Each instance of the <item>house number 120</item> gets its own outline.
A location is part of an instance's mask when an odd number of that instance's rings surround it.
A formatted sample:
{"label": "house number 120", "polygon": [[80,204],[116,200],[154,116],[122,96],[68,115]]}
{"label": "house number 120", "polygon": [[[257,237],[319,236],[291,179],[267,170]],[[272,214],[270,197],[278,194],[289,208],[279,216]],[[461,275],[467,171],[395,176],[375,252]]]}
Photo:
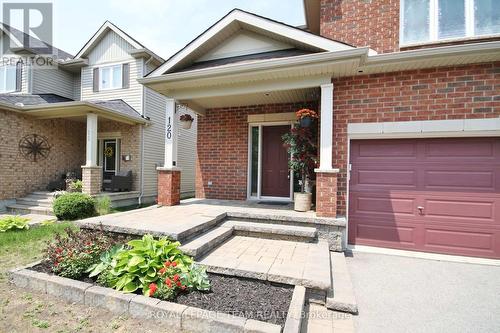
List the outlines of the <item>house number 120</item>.
{"label": "house number 120", "polygon": [[168,122],[166,130],[166,137],[167,139],[171,139],[172,137],[172,132],[171,117],[168,117]]}

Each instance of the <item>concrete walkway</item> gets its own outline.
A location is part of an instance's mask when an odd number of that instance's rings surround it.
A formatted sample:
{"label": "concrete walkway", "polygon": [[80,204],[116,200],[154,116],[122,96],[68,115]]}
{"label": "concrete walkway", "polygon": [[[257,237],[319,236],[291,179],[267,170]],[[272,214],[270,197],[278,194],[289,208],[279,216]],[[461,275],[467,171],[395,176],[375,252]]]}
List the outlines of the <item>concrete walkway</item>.
{"label": "concrete walkway", "polygon": [[348,267],[350,271],[359,308],[359,315],[353,317],[358,332],[466,332],[499,332],[500,324],[500,267],[439,261],[366,253],[354,253],[352,257],[347,257]]}

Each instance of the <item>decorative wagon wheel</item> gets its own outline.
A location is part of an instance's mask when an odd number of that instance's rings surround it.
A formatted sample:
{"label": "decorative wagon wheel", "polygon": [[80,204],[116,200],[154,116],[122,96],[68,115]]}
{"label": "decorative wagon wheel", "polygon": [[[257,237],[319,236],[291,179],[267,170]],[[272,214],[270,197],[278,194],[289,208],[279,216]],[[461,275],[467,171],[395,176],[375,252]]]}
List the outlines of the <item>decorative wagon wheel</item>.
{"label": "decorative wagon wheel", "polygon": [[19,149],[21,154],[27,159],[36,162],[39,160],[47,158],[49,154],[51,148],[46,138],[42,136],[35,134],[31,134],[22,138],[19,143]]}

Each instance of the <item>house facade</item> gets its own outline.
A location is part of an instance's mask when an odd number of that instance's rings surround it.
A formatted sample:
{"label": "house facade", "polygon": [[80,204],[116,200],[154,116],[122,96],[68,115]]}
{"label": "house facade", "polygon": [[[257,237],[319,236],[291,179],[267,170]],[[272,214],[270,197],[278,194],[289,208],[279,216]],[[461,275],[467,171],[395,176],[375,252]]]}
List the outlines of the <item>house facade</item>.
{"label": "house facade", "polygon": [[[32,50],[16,49],[8,54],[9,64],[2,65],[4,83],[0,95],[1,142],[0,177],[2,181],[0,189],[0,201],[3,207],[19,204],[16,200],[34,191],[45,191],[48,185],[56,183],[70,171],[83,180],[83,191],[93,195],[105,192],[109,194],[121,190],[120,194],[114,193],[118,205],[155,202],[157,195],[157,167],[163,163],[165,147],[165,97],[136,82],[160,65],[163,60],[110,22],[106,22],[83,47],[77,55],[73,56],[54,48],[54,66],[41,66],[31,65],[25,60],[38,56]],[[185,196],[194,194],[194,166],[196,127],[196,118],[191,129],[179,131],[180,152],[177,163],[186,171],[181,182],[181,193]],[[114,175],[131,174],[131,185],[118,190],[112,181]],[[34,156],[30,150],[34,142],[42,143],[43,155]],[[11,38],[11,33],[18,34],[22,33],[10,27],[5,27],[1,38]],[[189,109],[180,111],[194,115]],[[18,62],[11,59],[23,60]]]}
{"label": "house facade", "polygon": [[[167,97],[167,117],[177,104],[187,105],[198,113],[196,180],[196,196],[202,198],[270,201],[291,200],[298,180],[286,167],[287,158],[279,138],[296,122],[295,111],[306,106],[319,112],[319,164],[316,170],[316,216],[346,219],[348,244],[354,246],[368,246],[493,258],[500,258],[500,19],[497,5],[492,1],[447,2],[438,0],[420,1],[402,0],[370,1],[304,0],[307,26],[299,28],[239,10],[234,10],[213,25],[143,79],[141,83]],[[179,170],[168,161],[176,159],[176,142],[167,138],[165,167],[159,170],[159,202],[168,205],[177,203]]]}

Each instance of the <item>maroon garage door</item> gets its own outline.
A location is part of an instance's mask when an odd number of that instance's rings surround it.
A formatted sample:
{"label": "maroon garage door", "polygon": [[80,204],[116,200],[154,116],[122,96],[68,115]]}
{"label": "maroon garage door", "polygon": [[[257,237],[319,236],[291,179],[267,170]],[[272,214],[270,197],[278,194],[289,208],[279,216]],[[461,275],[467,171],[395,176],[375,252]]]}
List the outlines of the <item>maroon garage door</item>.
{"label": "maroon garage door", "polygon": [[495,258],[500,258],[500,138],[461,138],[459,139],[424,139],[366,140],[352,141],[350,154],[352,167],[349,192],[349,243],[354,244],[461,255]]}

